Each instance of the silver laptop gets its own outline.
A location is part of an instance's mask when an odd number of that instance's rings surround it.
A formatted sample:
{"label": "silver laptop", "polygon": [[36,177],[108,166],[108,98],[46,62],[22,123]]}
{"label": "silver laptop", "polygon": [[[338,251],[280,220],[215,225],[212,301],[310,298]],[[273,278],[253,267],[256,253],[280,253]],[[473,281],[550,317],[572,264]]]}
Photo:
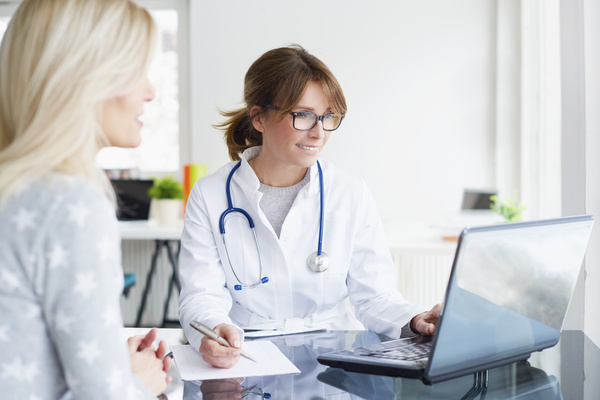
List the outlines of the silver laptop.
{"label": "silver laptop", "polygon": [[546,220],[491,225],[464,229],[460,236],[438,326],[434,335],[429,337],[419,336],[328,353],[318,356],[319,363],[351,371],[392,376],[418,378],[429,384],[489,369],[528,358],[531,353],[553,346],[557,343],[581,268],[593,223],[592,215],[584,215]]}

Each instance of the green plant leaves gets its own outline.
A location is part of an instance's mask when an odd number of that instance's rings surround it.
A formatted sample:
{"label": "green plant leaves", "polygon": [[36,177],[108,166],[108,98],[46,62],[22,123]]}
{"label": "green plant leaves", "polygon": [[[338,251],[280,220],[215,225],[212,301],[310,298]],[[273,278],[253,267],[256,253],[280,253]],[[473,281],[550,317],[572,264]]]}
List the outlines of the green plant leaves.
{"label": "green plant leaves", "polygon": [[154,185],[148,190],[148,194],[151,198],[160,199],[184,199],[184,195],[183,186],[173,178],[169,176],[162,178],[154,178]]}

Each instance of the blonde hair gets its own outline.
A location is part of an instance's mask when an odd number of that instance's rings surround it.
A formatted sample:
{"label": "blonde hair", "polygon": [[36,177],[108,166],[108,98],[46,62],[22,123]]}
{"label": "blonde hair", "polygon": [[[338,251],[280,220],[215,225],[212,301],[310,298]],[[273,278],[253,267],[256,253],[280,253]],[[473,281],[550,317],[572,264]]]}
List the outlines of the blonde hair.
{"label": "blonde hair", "polygon": [[276,113],[279,118],[283,118],[293,110],[301,99],[310,81],[316,81],[321,84],[328,99],[333,112],[339,114],[345,114],[347,110],[344,94],[336,78],[323,62],[298,45],[273,49],[265,53],[252,64],[246,74],[244,82],[244,97],[245,107],[232,111],[222,111],[221,114],[228,119],[223,123],[214,126],[224,130],[224,137],[229,150],[229,155],[232,160],[240,160],[240,155],[245,149],[262,144],[262,134],[253,127],[252,120],[256,115],[250,115],[251,108],[255,105],[262,106],[265,113],[267,105],[276,105],[280,108]]}
{"label": "blonde hair", "polygon": [[109,143],[101,128],[102,106],[105,101],[125,94],[144,78],[154,48],[156,28],[148,11],[127,0],[24,0],[10,22],[0,47],[0,207],[20,184],[29,182],[52,171],[79,176],[102,188],[109,198],[114,197],[107,176],[96,164],[97,151]]}

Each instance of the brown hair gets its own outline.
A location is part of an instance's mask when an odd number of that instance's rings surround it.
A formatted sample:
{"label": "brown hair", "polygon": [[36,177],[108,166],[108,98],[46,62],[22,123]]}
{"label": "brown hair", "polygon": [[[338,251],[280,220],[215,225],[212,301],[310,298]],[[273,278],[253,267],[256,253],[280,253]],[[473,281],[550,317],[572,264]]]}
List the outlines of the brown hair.
{"label": "brown hair", "polygon": [[227,118],[225,122],[214,126],[225,130],[224,137],[229,150],[229,155],[232,160],[240,160],[240,155],[245,149],[262,144],[262,134],[253,127],[251,119],[257,115],[250,115],[251,108],[256,105],[263,106],[271,104],[276,105],[280,108],[276,113],[281,119],[289,114],[298,103],[303,95],[310,81],[316,81],[322,84],[325,94],[328,98],[332,111],[337,114],[342,114],[347,112],[345,97],[337,80],[325,64],[300,46],[293,45],[271,50],[265,53],[252,64],[246,74],[244,82],[244,101],[246,106],[240,109],[232,111],[221,111],[222,115]]}

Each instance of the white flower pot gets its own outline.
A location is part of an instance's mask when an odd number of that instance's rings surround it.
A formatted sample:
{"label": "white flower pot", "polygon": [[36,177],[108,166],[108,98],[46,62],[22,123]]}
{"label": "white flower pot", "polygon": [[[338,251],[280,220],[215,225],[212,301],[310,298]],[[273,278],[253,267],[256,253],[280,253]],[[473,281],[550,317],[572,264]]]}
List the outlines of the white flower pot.
{"label": "white flower pot", "polygon": [[152,199],[155,217],[158,223],[162,225],[174,225],[178,223],[182,218],[182,200],[176,199]]}

